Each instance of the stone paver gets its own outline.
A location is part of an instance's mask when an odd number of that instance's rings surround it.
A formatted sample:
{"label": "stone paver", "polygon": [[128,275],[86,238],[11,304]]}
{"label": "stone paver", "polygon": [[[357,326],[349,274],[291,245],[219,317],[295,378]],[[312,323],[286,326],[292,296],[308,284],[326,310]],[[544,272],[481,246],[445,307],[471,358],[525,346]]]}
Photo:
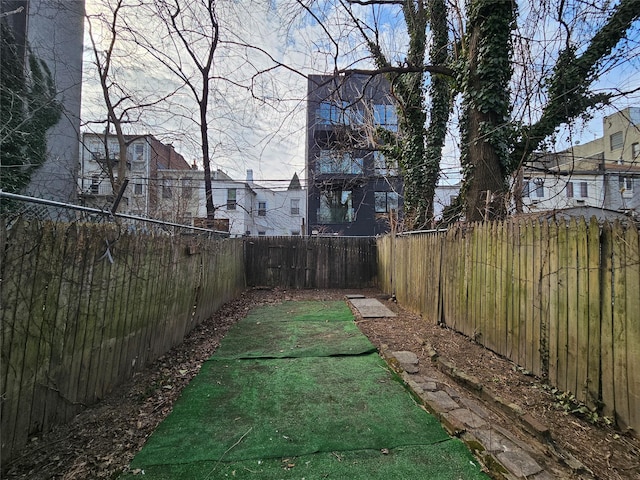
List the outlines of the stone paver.
{"label": "stone paver", "polygon": [[362,318],[373,318],[396,317],[396,314],[383,305],[381,302],[376,299],[364,298],[357,298],[348,300],[358,312]]}
{"label": "stone paver", "polygon": [[439,410],[442,412],[448,412],[459,408],[458,403],[453,400],[446,392],[439,390],[437,391],[428,391],[424,392],[424,397]]}
{"label": "stone paver", "polygon": [[498,453],[496,457],[506,469],[518,478],[528,478],[539,473],[543,470],[535,460],[525,452],[521,450],[513,451]]}
{"label": "stone paver", "polygon": [[[462,374],[444,360],[440,359],[432,365],[422,365],[428,374],[430,368],[437,368],[453,378],[466,388],[454,388],[453,384],[445,383],[429,376],[415,375],[419,360],[412,352],[402,351],[394,352],[384,351],[383,356],[395,359],[404,370],[402,374],[404,381],[425,403],[427,409],[439,417],[443,425],[451,435],[459,436],[464,439],[472,450],[476,450],[478,442],[482,448],[478,450],[479,458],[489,462],[485,465],[498,465],[498,470],[489,469],[500,478],[510,479],[549,480],[556,477],[546,470],[530,455],[534,450],[525,442],[506,429],[495,424],[492,418],[495,414],[490,412],[491,408],[472,395],[461,393],[471,391],[487,401],[487,395],[482,385],[473,377]],[[506,405],[503,409],[515,422],[525,425],[539,440],[548,438],[548,429],[516,405]],[[488,405],[501,404],[499,397],[492,395],[489,399]],[[571,467],[570,462],[564,462]]]}
{"label": "stone paver", "polygon": [[493,429],[488,428],[486,429],[479,429],[474,431],[473,434],[482,444],[487,451],[494,453],[508,451],[513,451],[517,449],[516,445],[500,433]]}
{"label": "stone paver", "polygon": [[452,416],[462,423],[467,427],[475,429],[487,425],[487,422],[483,418],[467,409],[460,408],[450,411],[448,415]]}
{"label": "stone paver", "polygon": [[393,352],[393,356],[402,364],[408,364],[417,365],[419,362],[417,355],[415,353],[407,351],[397,351]]}

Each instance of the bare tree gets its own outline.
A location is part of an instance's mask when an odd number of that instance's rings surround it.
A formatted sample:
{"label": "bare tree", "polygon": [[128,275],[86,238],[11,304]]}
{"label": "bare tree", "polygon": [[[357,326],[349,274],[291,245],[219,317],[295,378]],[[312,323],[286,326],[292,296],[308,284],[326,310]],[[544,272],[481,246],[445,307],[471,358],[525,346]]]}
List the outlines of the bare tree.
{"label": "bare tree", "polygon": [[[106,111],[106,117],[92,121],[104,127],[104,157],[103,168],[110,181],[114,194],[118,194],[127,176],[127,150],[130,144],[140,137],[133,135],[127,135],[126,129],[140,123],[146,110],[163,102],[175,93],[175,90],[164,94],[148,95],[142,92],[132,90],[128,85],[123,73],[129,66],[126,62],[133,54],[136,45],[132,37],[134,33],[128,24],[126,19],[128,12],[141,6],[138,1],[120,0],[110,1],[106,0],[101,5],[101,13],[86,15],[88,31],[93,57],[93,63],[97,72],[103,104]],[[108,139],[112,126],[118,143],[118,152],[110,152]]]}
{"label": "bare tree", "polygon": [[216,209],[213,203],[211,180],[211,154],[209,134],[209,112],[211,96],[211,84],[213,79],[215,54],[218,47],[220,30],[215,0],[198,0],[187,2],[176,0],[156,0],[151,7],[151,14],[159,18],[166,32],[160,45],[143,37],[138,37],[138,41],[160,64],[169,69],[190,93],[198,107],[198,117],[196,121],[199,127],[201,151],[204,170],[204,180],[207,216],[207,225],[213,229]]}

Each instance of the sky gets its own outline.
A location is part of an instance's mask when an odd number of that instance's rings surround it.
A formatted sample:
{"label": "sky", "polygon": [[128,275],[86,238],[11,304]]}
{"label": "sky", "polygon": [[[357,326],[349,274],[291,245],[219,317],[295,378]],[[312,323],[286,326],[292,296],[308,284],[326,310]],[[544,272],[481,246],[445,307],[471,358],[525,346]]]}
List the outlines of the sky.
{"label": "sky", "polygon": [[[252,169],[256,180],[271,186],[286,187],[294,172],[305,179],[306,74],[331,72],[336,68],[371,68],[367,53],[353,24],[342,9],[333,8],[333,2],[316,2],[311,13],[303,12],[295,0],[240,0],[232,2],[217,1],[220,26],[220,43],[216,52],[209,119],[212,168],[220,168],[234,178],[244,179],[247,169]],[[114,64],[114,80],[140,101],[151,101],[172,94],[161,106],[145,110],[140,117],[145,121],[132,127],[134,133],[151,133],[174,146],[191,164],[194,160],[201,165],[196,124],[197,109],[193,97],[172,74],[152,59],[147,52],[128,43],[118,43],[118,57]],[[515,69],[513,90],[520,92],[523,84],[528,84],[527,94],[516,98],[514,116],[529,121],[539,115],[541,102],[539,79],[565,39],[557,39],[558,25],[552,12],[541,12],[535,6],[524,3],[519,10],[517,37],[527,39],[526,49],[516,48],[516,55],[527,55],[534,66],[526,72]],[[398,7],[354,7],[356,14],[370,25],[376,23],[380,40],[390,57],[400,61],[407,42],[405,27]],[[630,58],[618,58],[606,64],[606,74],[596,83],[595,88],[631,89],[640,87],[638,44],[638,29],[634,28],[626,42],[632,47]],[[595,113],[593,118],[558,130],[555,140],[558,149],[590,140],[602,133],[602,116],[627,106],[640,106],[640,99],[637,92],[634,96],[621,98],[612,106]],[[103,102],[91,61],[93,53],[86,36],[82,120],[89,121],[104,116]],[[140,8],[123,9],[123,17],[154,45],[164,45],[166,54],[171,52],[164,29]],[[459,111],[459,102],[455,108],[447,144],[443,153],[444,181],[453,182],[459,178],[456,116]],[[100,11],[99,5],[108,0],[86,0],[87,13],[91,16],[92,31],[102,49],[111,36],[101,31],[94,15]],[[582,12],[583,23],[575,22],[575,43],[582,48],[599,19]],[[194,43],[198,41],[196,28],[193,38]],[[188,70],[188,61],[183,61],[182,66]]]}
{"label": "sky", "polygon": [[[222,79],[213,81],[210,119],[211,167],[220,168],[237,180],[245,177],[247,168],[254,171],[254,179],[285,188],[295,172],[305,178],[306,74],[330,72],[335,66],[331,59],[332,45],[326,39],[326,34],[316,22],[295,16],[295,2],[241,2],[220,3],[221,36],[214,66],[214,74]],[[197,136],[198,126],[192,120],[197,114],[193,97],[184,88],[171,98],[169,111],[145,112],[145,124],[136,125],[136,133],[151,133],[171,143],[190,163],[195,160],[201,165]],[[180,84],[169,72],[162,71],[142,49],[126,46],[118,57],[117,81],[147,99],[158,97],[161,92],[170,92],[179,88]],[[83,92],[83,121],[104,117],[102,93],[97,81],[92,49],[87,36],[85,51],[85,80]],[[105,47],[111,36],[107,33],[102,34],[94,17],[91,21],[94,37]],[[330,29],[344,21],[333,10],[322,13]],[[355,50],[363,46],[352,45],[350,53],[342,58],[339,67],[346,66],[350,60],[367,54]],[[87,0],[86,10],[90,16],[99,12],[100,0]],[[150,29],[145,33],[152,36],[160,31],[160,27],[147,25]],[[133,10],[123,11],[125,15],[135,17]],[[274,61],[287,66],[274,68]],[[259,48],[247,48],[241,44],[248,44]]]}

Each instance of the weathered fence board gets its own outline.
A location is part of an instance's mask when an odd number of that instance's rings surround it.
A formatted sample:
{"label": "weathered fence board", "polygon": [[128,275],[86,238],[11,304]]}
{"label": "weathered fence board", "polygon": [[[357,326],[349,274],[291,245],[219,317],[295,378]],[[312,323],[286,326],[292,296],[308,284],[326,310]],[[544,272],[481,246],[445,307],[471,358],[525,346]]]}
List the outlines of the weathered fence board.
{"label": "weathered fence board", "polygon": [[627,363],[629,416],[628,425],[635,427],[637,432],[640,424],[640,301],[640,237],[630,230],[626,230],[625,235],[626,257],[625,273],[627,294]]}
{"label": "weathered fence board", "polygon": [[[30,223],[19,221],[9,228],[0,225],[2,280],[0,294],[1,331],[0,346],[1,438],[3,459],[7,461],[32,433],[43,431],[74,416],[81,408],[102,398],[119,383],[125,380],[184,338],[185,334],[201,321],[213,314],[218,307],[244,290],[244,255],[241,241],[203,239],[131,234],[111,225],[90,225],[51,223]],[[189,248],[194,241],[200,244],[195,253]]]}
{"label": "weathered fence board", "polygon": [[640,269],[638,230],[618,224],[599,225],[594,218],[587,224],[584,220],[543,223],[530,220],[490,224],[475,224],[441,233],[429,233],[398,238],[385,237],[378,240],[379,287],[394,294],[403,305],[435,322],[442,322],[512,360],[537,375],[546,376],[550,384],[575,395],[577,399],[615,419],[621,426],[640,431]]}
{"label": "weathered fence board", "polygon": [[245,240],[246,272],[247,285],[252,286],[302,288],[357,288],[370,287],[376,284],[377,269],[376,264],[376,239],[365,237],[260,237]]}
{"label": "weathered fence board", "polygon": [[595,218],[592,218],[589,224],[588,241],[589,277],[589,318],[588,335],[589,341],[588,345],[589,359],[587,370],[587,404],[590,408],[594,408],[598,407],[599,403],[600,376],[601,372],[600,365],[601,330],[600,309],[602,294],[600,287],[600,274],[601,270],[600,263],[600,228]]}
{"label": "weathered fence board", "polygon": [[[613,354],[614,392],[615,400],[614,407],[617,416],[625,419],[629,418],[629,413],[627,375],[627,350],[630,344],[627,334],[627,316],[631,312],[627,312],[626,297],[626,250],[624,240],[624,232],[617,222],[613,230],[613,269],[614,273],[613,284],[613,309],[612,348]],[[633,294],[638,296],[638,290]]]}

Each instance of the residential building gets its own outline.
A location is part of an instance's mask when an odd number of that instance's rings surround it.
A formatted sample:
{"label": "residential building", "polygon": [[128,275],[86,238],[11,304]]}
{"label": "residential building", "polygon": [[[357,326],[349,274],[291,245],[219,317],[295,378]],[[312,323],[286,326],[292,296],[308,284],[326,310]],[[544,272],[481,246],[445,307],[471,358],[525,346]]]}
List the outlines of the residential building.
{"label": "residential building", "polygon": [[[47,148],[45,161],[32,175],[29,183],[22,193],[32,196],[63,202],[75,202],[77,198],[76,183],[77,168],[79,160],[77,147],[80,135],[80,118],[84,24],[84,0],[69,1],[51,0],[1,0],[0,5],[0,16],[13,32],[16,49],[26,64],[29,53],[45,63],[51,75],[57,94],[55,100],[62,106],[63,112],[57,123],[47,131]],[[40,207],[42,212],[48,211],[51,216],[72,215],[69,210]]]}
{"label": "residential building", "polygon": [[433,213],[435,222],[443,220],[443,212],[454,203],[458,196],[461,188],[461,183],[452,184],[442,183],[437,186],[435,190],[433,206],[434,211]]}
{"label": "residential building", "polygon": [[377,127],[396,132],[398,127],[397,117],[388,82],[383,76],[352,75],[309,75],[308,82],[306,144],[308,235],[340,235],[367,236],[389,232],[390,222],[402,217],[402,183],[397,166],[390,164],[376,147]]}
{"label": "residential building", "polygon": [[249,183],[255,193],[254,227],[246,232],[250,235],[269,236],[297,236],[306,235],[305,215],[306,207],[306,193],[303,189],[298,176],[295,174],[286,190],[276,190],[259,186],[252,182]]}
{"label": "residential building", "polygon": [[[231,237],[252,236],[296,236],[305,234],[306,193],[302,186],[296,173],[286,190],[278,190],[265,187],[255,183],[252,170],[247,170],[246,180],[234,180],[219,169],[212,173],[212,193],[215,210],[215,230],[229,232]],[[206,226],[206,207],[203,186],[199,191],[199,199],[197,212],[194,216],[194,226]]]}
{"label": "residential building", "polygon": [[608,211],[624,212],[636,216],[640,213],[640,108],[630,107],[603,118],[603,136],[582,145],[576,145],[566,151],[558,153],[536,153],[521,174],[522,209],[525,213],[538,211],[557,210],[580,207],[591,207]]}
{"label": "residential building", "polygon": [[[201,209],[205,209],[204,190],[204,171],[195,169],[158,169],[157,174],[157,187],[150,190],[155,197],[155,217],[177,224],[193,226],[205,226],[204,222],[198,222]],[[145,186],[138,185],[138,191]],[[202,220],[206,219],[206,214]]]}
{"label": "residential building", "polygon": [[[129,181],[117,211],[133,215],[159,219],[174,220],[183,213],[181,209],[175,210],[177,199],[182,199],[181,195],[173,195],[180,185],[183,177],[189,182],[196,181],[190,173],[193,169],[172,146],[164,144],[151,135],[134,136],[129,135],[125,137],[128,144],[127,155],[127,177]],[[114,192],[109,175],[109,165],[116,175],[119,161],[119,147],[117,138],[114,134],[103,135],[92,133],[84,133],[81,148],[81,158],[78,179],[79,198],[84,205],[99,208],[111,207],[118,192]]]}

